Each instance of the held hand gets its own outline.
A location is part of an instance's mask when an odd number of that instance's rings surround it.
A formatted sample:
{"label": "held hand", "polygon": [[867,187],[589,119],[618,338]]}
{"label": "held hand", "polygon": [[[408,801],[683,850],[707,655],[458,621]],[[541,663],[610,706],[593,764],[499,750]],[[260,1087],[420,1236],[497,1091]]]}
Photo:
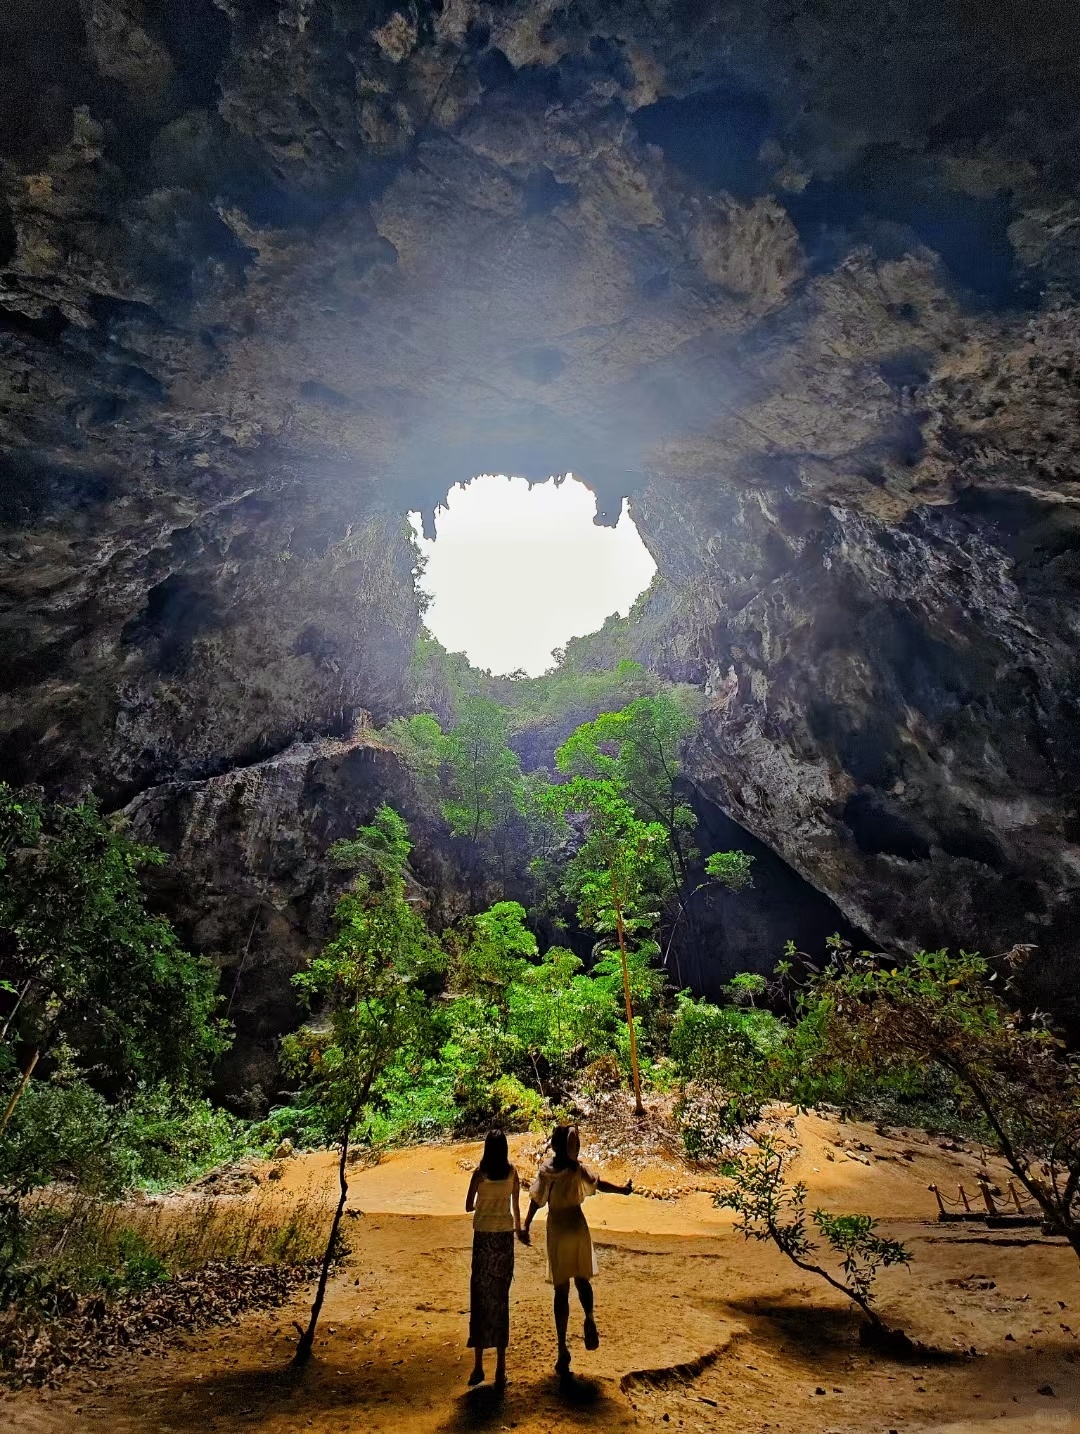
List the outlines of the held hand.
{"label": "held hand", "polygon": [[519,1240],[524,1246],[531,1246],[531,1238],[529,1228],[520,1228],[517,1232],[517,1236]]}

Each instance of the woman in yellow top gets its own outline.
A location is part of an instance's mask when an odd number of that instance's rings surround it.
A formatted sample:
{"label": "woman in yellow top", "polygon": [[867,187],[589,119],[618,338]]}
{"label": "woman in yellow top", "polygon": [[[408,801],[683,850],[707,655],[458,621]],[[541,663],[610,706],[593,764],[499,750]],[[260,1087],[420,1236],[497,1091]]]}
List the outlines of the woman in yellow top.
{"label": "woman in yellow top", "polygon": [[506,1135],[496,1128],[486,1137],[483,1155],[471,1179],[466,1200],[466,1211],[473,1213],[473,1244],[470,1292],[470,1322],[468,1346],[474,1349],[475,1363],[467,1383],[474,1387],[485,1379],[483,1359],[485,1348],[496,1349],[495,1388],[502,1391],[506,1383],[505,1354],[509,1339],[509,1294],[514,1272],[514,1237],[521,1229],[519,1199],[520,1183],[518,1173],[509,1161]]}
{"label": "woman in yellow top", "polygon": [[531,1224],[538,1209],[547,1204],[548,1209],[546,1242],[549,1280],[554,1285],[554,1317],[559,1349],[556,1370],[564,1380],[569,1374],[570,1354],[567,1345],[570,1280],[574,1281],[584,1315],[584,1344],[591,1351],[599,1346],[599,1336],[593,1315],[594,1301],[591,1279],[598,1271],[589,1230],[582,1208],[584,1199],[600,1192],[627,1195],[632,1193],[632,1180],[618,1186],[592,1175],[579,1160],[580,1138],[576,1127],[557,1126],[550,1140],[552,1157],[542,1165],[530,1190],[530,1206],[518,1238],[529,1245]]}

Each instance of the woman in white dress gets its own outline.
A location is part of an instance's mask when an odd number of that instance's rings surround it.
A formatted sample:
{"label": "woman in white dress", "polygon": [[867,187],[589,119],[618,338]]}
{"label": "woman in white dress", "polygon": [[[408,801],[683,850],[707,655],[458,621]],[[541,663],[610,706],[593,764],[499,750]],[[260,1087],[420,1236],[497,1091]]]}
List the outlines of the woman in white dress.
{"label": "woman in white dress", "polygon": [[548,1209],[546,1238],[548,1277],[554,1288],[554,1316],[559,1350],[556,1369],[562,1379],[569,1375],[570,1355],[566,1340],[569,1317],[569,1287],[572,1279],[576,1287],[584,1316],[584,1344],[591,1351],[599,1346],[599,1336],[593,1315],[594,1301],[591,1281],[597,1269],[589,1228],[582,1207],[584,1199],[600,1192],[628,1195],[632,1192],[632,1180],[617,1186],[592,1174],[579,1160],[580,1138],[576,1127],[557,1126],[550,1140],[551,1158],[542,1165],[530,1190],[530,1206],[518,1238],[529,1245],[531,1224],[538,1209],[546,1205]]}
{"label": "woman in white dress", "polygon": [[520,1234],[519,1175],[509,1160],[506,1135],[496,1128],[486,1137],[483,1155],[472,1176],[466,1200],[466,1210],[473,1214],[473,1246],[470,1291],[470,1322],[468,1346],[474,1349],[474,1366],[467,1383],[477,1386],[484,1378],[483,1356],[486,1348],[496,1349],[495,1389],[501,1391],[506,1384],[505,1355],[509,1339],[509,1294],[514,1271],[514,1231]]}

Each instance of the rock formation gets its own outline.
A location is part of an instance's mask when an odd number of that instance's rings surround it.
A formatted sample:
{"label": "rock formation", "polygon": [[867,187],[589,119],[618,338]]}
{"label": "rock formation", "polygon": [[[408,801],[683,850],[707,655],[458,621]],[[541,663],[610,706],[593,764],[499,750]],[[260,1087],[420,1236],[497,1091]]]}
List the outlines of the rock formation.
{"label": "rock formation", "polygon": [[296,740],[349,732],[361,708],[380,718],[397,710],[418,613],[402,513],[420,508],[429,524],[448,485],[482,471],[582,474],[609,522],[627,499],[664,576],[645,647],[655,667],[706,686],[712,701],[693,771],[700,788],[881,942],[1039,943],[1039,990],[1066,1010],[1075,984],[1080,818],[1077,811],[1077,300],[1080,278],[1077,16],[1063,5],[811,3],[807,0],[413,0],[57,0],[0,15],[0,540],[0,754],[4,775],[144,804],[164,830],[196,781],[233,783]]}

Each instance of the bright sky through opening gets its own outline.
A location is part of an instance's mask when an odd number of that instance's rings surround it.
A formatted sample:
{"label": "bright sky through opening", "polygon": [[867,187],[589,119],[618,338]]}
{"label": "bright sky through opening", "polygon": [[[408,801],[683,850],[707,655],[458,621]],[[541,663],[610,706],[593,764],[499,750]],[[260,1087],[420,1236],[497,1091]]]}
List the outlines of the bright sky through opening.
{"label": "bright sky through opening", "polygon": [[485,475],[451,491],[446,509],[437,515],[437,538],[433,543],[422,538],[418,515],[409,515],[427,564],[421,587],[433,597],[424,622],[448,651],[464,651],[473,665],[500,674],[522,669],[533,677],[552,667],[552,651],[572,637],[596,631],[611,613],[626,614],[636,597],[649,585],[656,567],[625,510],[616,528],[594,525],[595,500],[590,490],[572,477],[531,487],[524,479]]}

